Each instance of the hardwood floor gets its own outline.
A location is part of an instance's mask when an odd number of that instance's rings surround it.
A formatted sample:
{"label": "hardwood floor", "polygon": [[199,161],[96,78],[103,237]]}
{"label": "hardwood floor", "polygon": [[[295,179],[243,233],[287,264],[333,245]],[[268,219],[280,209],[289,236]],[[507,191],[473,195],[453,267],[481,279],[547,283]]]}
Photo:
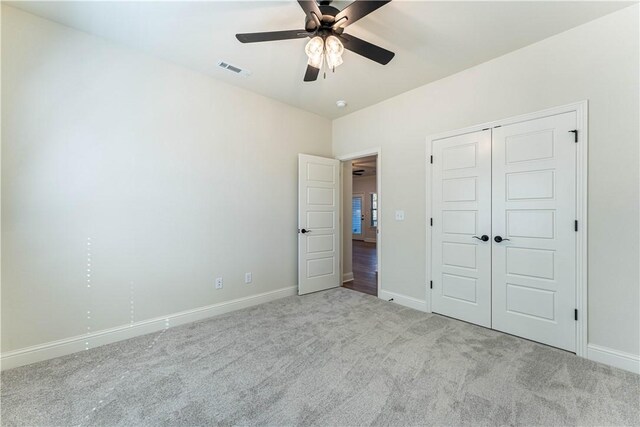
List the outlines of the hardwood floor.
{"label": "hardwood floor", "polygon": [[376,244],[372,243],[354,240],[353,243],[353,267],[354,281],[343,283],[343,287],[372,295],[377,296],[377,261]]}

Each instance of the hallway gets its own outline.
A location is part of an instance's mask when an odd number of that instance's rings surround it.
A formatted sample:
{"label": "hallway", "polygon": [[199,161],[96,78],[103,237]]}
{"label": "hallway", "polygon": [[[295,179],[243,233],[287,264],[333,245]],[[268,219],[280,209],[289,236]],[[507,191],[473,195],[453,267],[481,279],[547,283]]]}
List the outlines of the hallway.
{"label": "hallway", "polygon": [[343,287],[375,296],[377,296],[377,262],[376,243],[371,243],[357,240],[353,240],[353,270],[354,280],[343,284]]}

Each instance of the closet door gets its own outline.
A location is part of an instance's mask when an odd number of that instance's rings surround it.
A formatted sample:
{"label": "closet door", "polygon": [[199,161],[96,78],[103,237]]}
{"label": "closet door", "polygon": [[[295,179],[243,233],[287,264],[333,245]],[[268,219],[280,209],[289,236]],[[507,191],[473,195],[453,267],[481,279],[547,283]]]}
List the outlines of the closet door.
{"label": "closet door", "polygon": [[491,130],[487,130],[433,141],[432,194],[432,278],[433,282],[432,297],[432,311],[487,327],[491,327],[491,242],[489,238],[491,227]]}
{"label": "closet door", "polygon": [[493,131],[492,164],[492,260],[492,328],[571,351],[575,351],[575,326],[574,313],[576,297],[576,236],[574,223],[576,216],[576,146],[572,130],[576,128],[576,113],[571,112],[496,128]]}

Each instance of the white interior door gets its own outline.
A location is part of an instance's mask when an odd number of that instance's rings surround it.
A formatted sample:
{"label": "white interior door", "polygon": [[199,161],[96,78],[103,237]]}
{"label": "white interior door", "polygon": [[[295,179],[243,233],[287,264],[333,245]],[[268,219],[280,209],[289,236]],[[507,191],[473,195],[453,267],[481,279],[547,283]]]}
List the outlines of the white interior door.
{"label": "white interior door", "polygon": [[432,298],[432,311],[488,327],[491,327],[491,242],[489,238],[491,231],[491,131],[487,130],[433,141],[432,194],[432,279],[433,283]]}
{"label": "white interior door", "polygon": [[576,340],[574,312],[576,299],[576,234],[575,230],[576,206],[576,145],[571,131],[576,128],[576,112],[570,112],[553,116],[500,127],[493,130],[493,216],[492,220],[493,236],[493,273],[492,277],[493,309],[492,324],[495,329],[575,352]]}
{"label": "white interior door", "polygon": [[340,165],[338,160],[302,154],[299,154],[298,187],[298,291],[300,295],[340,286],[340,247],[338,225],[340,201],[340,177],[339,173]]}

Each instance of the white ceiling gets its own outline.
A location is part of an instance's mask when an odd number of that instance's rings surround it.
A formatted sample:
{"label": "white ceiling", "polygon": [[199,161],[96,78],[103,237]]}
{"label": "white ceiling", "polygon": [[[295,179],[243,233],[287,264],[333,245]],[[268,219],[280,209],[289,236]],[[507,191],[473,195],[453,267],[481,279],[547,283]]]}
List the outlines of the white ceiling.
{"label": "white ceiling", "polygon": [[[10,2],[13,6],[71,27],[91,33],[201,72],[213,77],[329,118],[335,118],[546,38],[631,4],[627,2],[535,2],[435,2],[395,0],[347,28],[347,32],[395,52],[395,58],[385,67],[346,50],[344,64],[316,82],[306,83],[302,81],[306,65],[304,50],[306,39],[250,44],[242,44],[235,39],[235,33],[304,28],[304,15],[296,1],[126,2],[82,1]],[[241,77],[218,67],[219,60],[250,70],[251,76]],[[337,109],[335,102],[343,98],[349,105],[343,109]],[[340,9],[350,2],[337,2],[332,4]]]}

